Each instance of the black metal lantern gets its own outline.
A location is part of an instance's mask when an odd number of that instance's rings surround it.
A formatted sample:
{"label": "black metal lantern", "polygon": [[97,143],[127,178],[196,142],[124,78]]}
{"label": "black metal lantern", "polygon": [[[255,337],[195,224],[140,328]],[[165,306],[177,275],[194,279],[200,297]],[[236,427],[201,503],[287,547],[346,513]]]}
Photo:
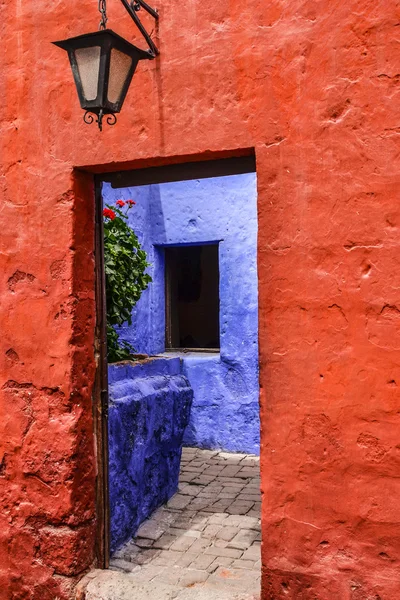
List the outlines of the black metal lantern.
{"label": "black metal lantern", "polygon": [[153,59],[159,52],[136,15],[141,6],[158,19],[158,14],[142,0],[138,0],[129,4],[125,0],[121,0],[149,44],[150,49],[145,51],[133,45],[111,30],[105,28],[107,23],[105,0],[100,0],[99,7],[102,17],[99,31],[53,43],[68,52],[70,62],[81,106],[85,110],[84,121],[90,123],[97,122],[100,130],[102,130],[103,117],[106,116],[106,120],[109,125],[115,124],[117,120],[115,114],[120,112],[138,63],[141,59]]}

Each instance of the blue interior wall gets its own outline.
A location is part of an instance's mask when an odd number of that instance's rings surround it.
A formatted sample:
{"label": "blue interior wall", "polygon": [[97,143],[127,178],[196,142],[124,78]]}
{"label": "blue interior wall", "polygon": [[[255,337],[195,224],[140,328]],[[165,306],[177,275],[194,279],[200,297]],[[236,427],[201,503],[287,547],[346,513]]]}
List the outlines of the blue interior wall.
{"label": "blue interior wall", "polygon": [[252,173],[231,176],[158,184],[113,190],[109,184],[103,185],[104,204],[112,204],[118,199],[134,199],[136,204],[129,214],[129,222],[148,254],[148,260],[152,265],[149,271],[154,281],[142,296],[134,310],[132,326],[122,328],[122,336],[134,345],[137,351],[153,355],[165,352],[165,293],[163,248],[168,245],[197,244],[219,241],[220,289],[220,329],[221,351],[217,355],[183,354],[183,369],[194,390],[194,401],[185,440],[186,444],[207,448],[222,448],[230,451],[259,452],[258,377],[258,319],[256,175]]}

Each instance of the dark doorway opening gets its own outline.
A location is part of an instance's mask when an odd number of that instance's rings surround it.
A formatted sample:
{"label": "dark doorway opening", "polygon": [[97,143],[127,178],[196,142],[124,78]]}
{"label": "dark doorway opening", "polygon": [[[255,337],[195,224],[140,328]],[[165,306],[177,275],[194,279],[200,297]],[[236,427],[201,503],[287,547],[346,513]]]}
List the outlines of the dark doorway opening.
{"label": "dark doorway opening", "polygon": [[[96,361],[98,366],[95,393],[95,423],[98,459],[97,496],[98,531],[98,566],[108,568],[110,555],[110,513],[109,474],[109,431],[108,427],[110,403],[106,346],[106,320],[103,233],[103,185],[108,183],[111,189],[119,190],[126,186],[139,190],[149,185],[243,175],[255,172],[254,155],[244,157],[161,166],[118,172],[100,174],[95,177],[96,189],[96,236],[97,304]],[[193,349],[219,352],[221,343],[224,344],[224,331],[219,335],[220,324],[219,311],[224,292],[224,243],[218,233],[209,240],[202,236],[196,245],[166,246],[164,239],[153,242],[155,248],[164,250],[159,254],[165,255],[165,266],[169,273],[165,278],[165,283],[173,281],[177,290],[171,294],[170,317],[166,302],[163,298],[160,309],[167,308],[165,317],[170,329],[175,327],[175,335],[160,341],[160,355],[164,349],[185,351]],[[199,309],[201,302],[194,299],[196,288],[201,290],[205,285],[208,300],[203,303],[203,311]],[[206,322],[209,332],[206,337],[203,330],[199,342],[189,344],[189,336],[196,340],[194,333]],[[185,282],[182,274],[178,277],[176,262],[184,263],[190,279],[190,286]],[[192,304],[190,320],[179,319],[179,313]],[[215,360],[220,358],[204,353],[204,359]],[[164,290],[164,272],[161,281]],[[220,290],[220,266],[222,286]],[[187,290],[182,291],[184,283]],[[172,316],[175,311],[175,322]]]}
{"label": "dark doorway opening", "polygon": [[166,287],[166,349],[188,349],[219,350],[220,344],[219,319],[219,273],[218,244],[171,247],[165,249]]}

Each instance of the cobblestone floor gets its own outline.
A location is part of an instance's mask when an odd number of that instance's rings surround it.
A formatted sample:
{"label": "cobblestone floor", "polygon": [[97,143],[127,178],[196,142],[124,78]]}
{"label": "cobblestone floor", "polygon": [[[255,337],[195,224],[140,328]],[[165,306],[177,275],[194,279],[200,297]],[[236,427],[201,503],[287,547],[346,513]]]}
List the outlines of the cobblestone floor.
{"label": "cobblestone floor", "polygon": [[[107,571],[100,574],[103,581],[108,583],[108,591],[103,587],[103,595],[92,584],[94,595],[86,594],[87,600],[94,598],[117,600],[129,597],[134,588],[136,600],[148,597],[160,600],[258,600],[260,592],[260,574],[261,570],[260,551],[261,538],[260,527],[260,501],[259,458],[255,456],[186,448],[183,451],[179,491],[166,506],[155,512],[152,517],[141,526],[136,537],[113,555],[110,567],[113,572]],[[126,596],[114,589],[121,589],[121,581],[127,590]]]}

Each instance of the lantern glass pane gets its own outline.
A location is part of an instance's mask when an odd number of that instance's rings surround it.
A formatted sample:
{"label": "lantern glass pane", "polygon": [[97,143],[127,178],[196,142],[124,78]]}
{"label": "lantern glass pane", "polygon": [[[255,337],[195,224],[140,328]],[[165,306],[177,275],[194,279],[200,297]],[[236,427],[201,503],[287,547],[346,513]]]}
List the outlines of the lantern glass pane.
{"label": "lantern glass pane", "polygon": [[112,103],[116,103],[119,101],[124,85],[129,73],[132,63],[132,58],[126,54],[112,47],[111,54],[108,89],[108,100]]}
{"label": "lantern glass pane", "polygon": [[93,46],[75,50],[75,55],[81,81],[84,98],[89,101],[97,99],[98,88],[101,47],[99,46]]}

